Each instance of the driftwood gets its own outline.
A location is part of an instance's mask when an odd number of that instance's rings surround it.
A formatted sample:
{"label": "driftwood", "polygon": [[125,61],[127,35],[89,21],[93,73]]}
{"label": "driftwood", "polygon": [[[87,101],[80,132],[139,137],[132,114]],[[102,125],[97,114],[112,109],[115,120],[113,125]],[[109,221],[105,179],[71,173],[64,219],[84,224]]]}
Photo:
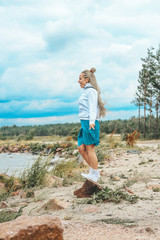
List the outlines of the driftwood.
{"label": "driftwood", "polygon": [[75,195],[80,198],[91,197],[91,195],[95,194],[93,193],[98,193],[100,191],[104,189],[101,186],[94,182],[90,180],[86,180],[80,189],[78,189],[74,191],[74,195]]}
{"label": "driftwood", "polygon": [[139,136],[141,131],[138,132],[138,134],[136,129],[135,132],[134,130],[132,134],[127,134],[126,137],[126,144],[130,146],[133,146],[136,141],[137,140]]}

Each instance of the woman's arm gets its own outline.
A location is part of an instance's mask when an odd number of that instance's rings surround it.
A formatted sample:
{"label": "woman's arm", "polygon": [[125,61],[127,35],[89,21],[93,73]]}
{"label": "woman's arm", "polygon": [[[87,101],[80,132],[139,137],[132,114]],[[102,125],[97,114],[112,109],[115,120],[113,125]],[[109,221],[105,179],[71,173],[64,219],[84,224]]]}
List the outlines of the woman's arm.
{"label": "woman's arm", "polygon": [[98,94],[96,90],[94,89],[88,89],[88,95],[89,111],[89,115],[90,125],[90,129],[92,128],[94,129],[96,117],[97,116],[97,112],[98,98]]}

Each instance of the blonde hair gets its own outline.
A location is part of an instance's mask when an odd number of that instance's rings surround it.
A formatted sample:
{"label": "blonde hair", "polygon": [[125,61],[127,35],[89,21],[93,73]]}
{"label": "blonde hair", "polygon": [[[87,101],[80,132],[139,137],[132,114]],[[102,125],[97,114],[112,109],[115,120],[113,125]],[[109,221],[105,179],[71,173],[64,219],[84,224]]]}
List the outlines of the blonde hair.
{"label": "blonde hair", "polygon": [[99,111],[99,116],[101,117],[105,117],[107,109],[106,111],[106,109],[103,102],[102,103],[101,95],[100,97],[101,92],[99,86],[98,86],[96,78],[94,72],[96,72],[96,69],[94,68],[89,69],[91,70],[85,70],[81,72],[84,74],[84,78],[89,78],[89,81],[93,87],[97,90],[98,94],[98,104],[100,112]]}

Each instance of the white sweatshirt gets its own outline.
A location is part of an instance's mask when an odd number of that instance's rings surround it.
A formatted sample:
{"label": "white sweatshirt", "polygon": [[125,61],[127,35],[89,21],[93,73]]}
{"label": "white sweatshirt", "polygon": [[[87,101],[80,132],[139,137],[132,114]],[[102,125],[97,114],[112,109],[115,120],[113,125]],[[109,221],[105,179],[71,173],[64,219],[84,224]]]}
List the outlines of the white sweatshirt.
{"label": "white sweatshirt", "polygon": [[95,120],[99,118],[99,114],[98,99],[98,93],[93,87],[90,83],[87,83],[82,94],[79,99],[79,118],[82,120],[89,120],[91,125],[91,123],[95,123]]}

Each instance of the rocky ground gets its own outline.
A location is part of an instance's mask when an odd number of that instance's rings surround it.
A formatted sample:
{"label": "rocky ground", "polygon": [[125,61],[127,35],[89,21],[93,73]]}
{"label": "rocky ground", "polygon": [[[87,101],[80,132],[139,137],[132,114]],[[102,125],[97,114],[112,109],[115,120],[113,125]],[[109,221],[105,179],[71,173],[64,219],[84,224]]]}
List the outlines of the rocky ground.
{"label": "rocky ground", "polygon": [[131,195],[136,194],[139,198],[138,202],[133,204],[123,201],[117,204],[111,202],[109,203],[87,204],[85,203],[84,199],[76,197],[73,193],[76,189],[80,188],[85,180],[75,183],[72,185],[68,186],[46,187],[42,189],[38,189],[34,192],[35,196],[31,198],[25,198],[21,195],[10,197],[3,203],[9,208],[13,210],[18,210],[21,206],[28,205],[23,208],[23,212],[22,215],[37,216],[48,216],[59,217],[64,228],[64,240],[120,240],[143,240],[153,240],[155,239],[160,240],[160,141],[149,141],[145,142],[138,142],[137,144],[140,148],[129,150],[121,148],[110,149],[109,155],[105,160],[104,165],[100,165],[101,173],[101,179],[99,183],[102,187],[108,186],[114,189],[125,185],[125,191]]}

